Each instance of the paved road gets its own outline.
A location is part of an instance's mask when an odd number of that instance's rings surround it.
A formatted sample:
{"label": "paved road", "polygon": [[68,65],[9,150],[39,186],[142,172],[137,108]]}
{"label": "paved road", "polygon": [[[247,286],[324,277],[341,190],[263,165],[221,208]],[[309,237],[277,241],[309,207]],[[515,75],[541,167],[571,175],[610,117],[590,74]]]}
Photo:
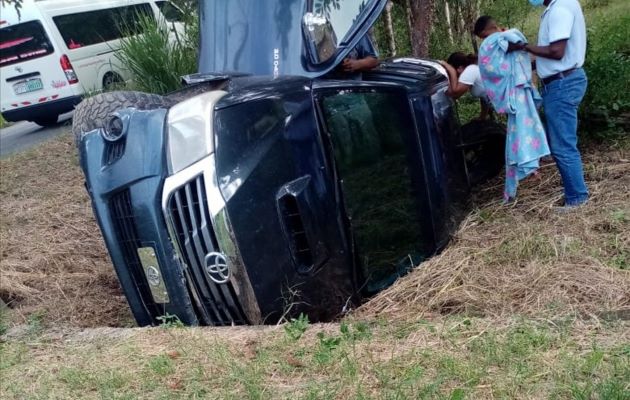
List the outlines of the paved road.
{"label": "paved road", "polygon": [[24,121],[16,123],[0,130],[0,159],[9,155],[32,148],[38,144],[51,139],[61,134],[70,130],[72,113],[68,113],[60,116],[58,124],[52,127],[42,127],[34,123]]}

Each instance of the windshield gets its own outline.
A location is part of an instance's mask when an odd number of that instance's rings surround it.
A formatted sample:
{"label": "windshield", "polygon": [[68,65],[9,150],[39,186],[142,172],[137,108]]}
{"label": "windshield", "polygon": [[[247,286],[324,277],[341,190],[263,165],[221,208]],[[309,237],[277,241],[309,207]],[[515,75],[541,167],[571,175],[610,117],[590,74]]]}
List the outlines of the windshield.
{"label": "windshield", "polygon": [[5,66],[20,62],[45,56],[49,54],[53,53],[54,49],[39,21],[30,21],[24,23],[13,25],[0,29],[0,66]]}

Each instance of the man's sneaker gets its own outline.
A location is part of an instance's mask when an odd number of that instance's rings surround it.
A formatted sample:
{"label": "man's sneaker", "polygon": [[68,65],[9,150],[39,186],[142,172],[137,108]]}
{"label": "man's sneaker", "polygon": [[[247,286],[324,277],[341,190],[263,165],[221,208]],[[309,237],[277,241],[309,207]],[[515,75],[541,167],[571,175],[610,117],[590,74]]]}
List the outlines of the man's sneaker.
{"label": "man's sneaker", "polygon": [[559,214],[565,214],[573,212],[578,210],[582,208],[588,203],[588,199],[583,202],[578,204],[572,205],[566,205],[554,207],[554,211]]}

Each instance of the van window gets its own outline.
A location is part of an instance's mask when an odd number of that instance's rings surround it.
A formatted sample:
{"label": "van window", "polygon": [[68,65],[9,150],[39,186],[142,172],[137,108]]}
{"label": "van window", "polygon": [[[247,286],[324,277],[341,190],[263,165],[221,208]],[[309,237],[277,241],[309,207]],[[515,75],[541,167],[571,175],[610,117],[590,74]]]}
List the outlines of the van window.
{"label": "van window", "polygon": [[38,21],[31,21],[14,25],[0,29],[0,66],[5,66],[24,61],[41,57],[53,53],[54,49],[43,28],[42,24]]}
{"label": "van window", "polygon": [[168,22],[183,22],[183,14],[181,10],[172,4],[168,1],[156,1],[157,6],[164,17]]}
{"label": "van window", "polygon": [[142,4],[73,14],[61,15],[53,18],[68,48],[73,49],[122,38],[126,33],[133,34],[141,33],[141,27],[140,20],[144,17],[155,19],[151,6],[147,3]]}

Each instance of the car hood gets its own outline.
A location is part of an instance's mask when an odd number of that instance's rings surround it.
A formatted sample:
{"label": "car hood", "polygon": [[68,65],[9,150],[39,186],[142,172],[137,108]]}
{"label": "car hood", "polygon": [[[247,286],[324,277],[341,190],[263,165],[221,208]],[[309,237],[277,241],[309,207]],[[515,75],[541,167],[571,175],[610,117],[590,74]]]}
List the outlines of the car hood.
{"label": "car hood", "polygon": [[241,73],[259,75],[298,75],[313,78],[326,74],[337,66],[367,33],[385,7],[387,0],[200,0],[200,38],[199,73]]}

